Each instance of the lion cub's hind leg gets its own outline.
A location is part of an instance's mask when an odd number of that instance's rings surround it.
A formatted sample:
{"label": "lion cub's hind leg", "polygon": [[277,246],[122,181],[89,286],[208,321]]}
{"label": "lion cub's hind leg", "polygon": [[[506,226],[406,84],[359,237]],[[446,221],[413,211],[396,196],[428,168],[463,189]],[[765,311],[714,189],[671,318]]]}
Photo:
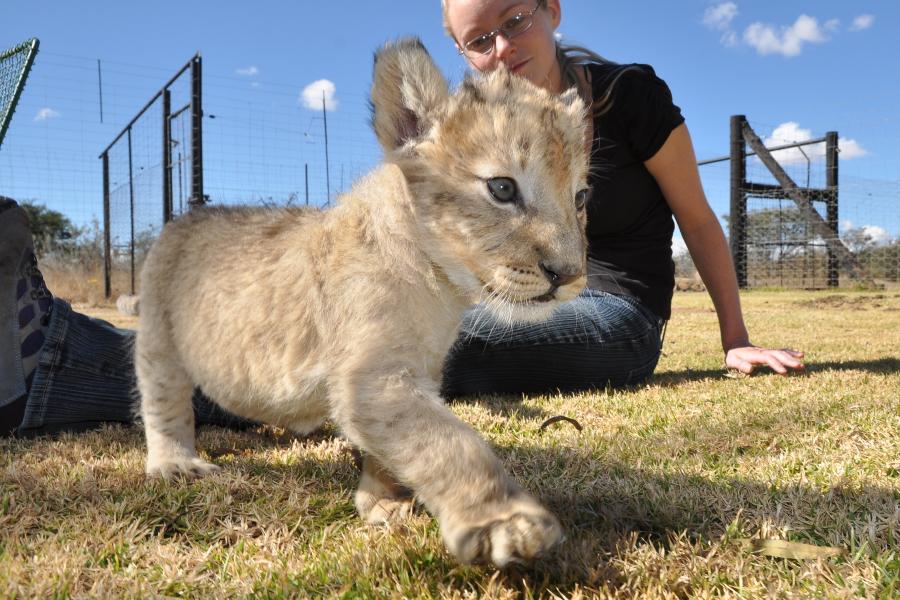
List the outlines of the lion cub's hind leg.
{"label": "lion cub's hind leg", "polygon": [[157,475],[168,479],[178,476],[198,477],[219,470],[219,467],[205,461],[198,456],[195,449],[195,423],[192,402],[193,385],[187,374],[179,364],[176,353],[160,348],[153,348],[154,340],[141,339],[139,333],[136,355],[136,368],[141,399],[141,415],[143,420],[148,450],[146,473],[152,476]]}
{"label": "lion cub's hind leg", "polygon": [[371,524],[379,524],[390,523],[404,520],[411,515],[413,508],[413,496],[411,491],[403,486],[371,456],[365,455],[363,461],[362,473],[355,497],[355,503],[359,514],[367,522]]}

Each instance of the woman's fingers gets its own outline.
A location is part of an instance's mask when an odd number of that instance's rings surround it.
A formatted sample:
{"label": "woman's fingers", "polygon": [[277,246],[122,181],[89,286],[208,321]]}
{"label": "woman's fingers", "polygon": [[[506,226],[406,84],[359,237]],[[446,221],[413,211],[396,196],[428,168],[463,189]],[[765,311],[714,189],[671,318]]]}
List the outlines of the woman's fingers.
{"label": "woman's fingers", "polygon": [[803,363],[798,359],[803,357],[803,352],[798,352],[787,349],[772,351],[773,353],[783,365],[796,369],[804,367]]}
{"label": "woman's fingers", "polygon": [[805,367],[799,359],[804,356],[803,352],[790,349],[775,350],[755,347],[733,348],[726,356],[726,366],[746,374],[752,373],[755,366],[767,366],[777,373],[782,375],[787,374],[788,369],[801,369]]}
{"label": "woman's fingers", "polygon": [[763,351],[762,354],[766,365],[767,363],[769,367],[777,373],[782,375],[787,373],[787,370],[782,363],[775,354],[771,351]]}

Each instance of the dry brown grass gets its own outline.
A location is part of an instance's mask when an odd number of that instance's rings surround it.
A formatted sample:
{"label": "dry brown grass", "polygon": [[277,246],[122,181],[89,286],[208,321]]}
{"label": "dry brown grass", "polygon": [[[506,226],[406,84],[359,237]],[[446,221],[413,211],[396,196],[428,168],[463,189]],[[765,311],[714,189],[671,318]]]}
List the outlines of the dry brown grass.
{"label": "dry brown grass", "polygon": [[[110,303],[104,296],[104,276],[102,267],[73,264],[63,264],[52,261],[41,261],[41,270],[48,287],[57,296],[77,304],[102,308]],[[111,299],[113,303],[120,294],[131,294],[130,272],[125,269],[114,269],[111,275]]]}
{"label": "dry brown grass", "polygon": [[[678,294],[659,371],[650,384],[633,390],[531,398],[484,398],[454,405],[454,410],[491,440],[511,471],[558,513],[567,531],[567,540],[555,553],[532,567],[504,571],[456,565],[443,549],[434,520],[420,512],[403,527],[369,528],[355,516],[351,496],[357,474],[347,445],[330,430],[305,440],[268,429],[240,433],[212,428],[201,430],[199,444],[225,471],[202,481],[172,484],[143,479],[143,446],[139,430],[116,427],[56,439],[0,441],[0,596],[377,597],[766,597],[898,597],[900,582],[900,293],[755,292],[744,295],[748,322],[758,344],[788,344],[808,350],[808,373],[784,378],[768,374],[735,378],[722,371],[713,310],[705,294]],[[746,538],[776,538],[844,549],[837,558],[796,561],[753,554],[741,541]],[[540,434],[539,423],[557,413],[577,418],[584,431],[559,422]],[[103,317],[129,325],[108,311]]]}

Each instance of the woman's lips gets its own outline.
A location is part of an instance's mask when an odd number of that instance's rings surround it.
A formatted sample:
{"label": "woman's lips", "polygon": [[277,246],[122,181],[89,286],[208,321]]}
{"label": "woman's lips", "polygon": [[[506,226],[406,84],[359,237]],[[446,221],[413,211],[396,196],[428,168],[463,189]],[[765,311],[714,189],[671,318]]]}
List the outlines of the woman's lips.
{"label": "woman's lips", "polygon": [[515,64],[510,67],[510,71],[517,74],[520,73],[523,68],[531,59],[526,59]]}

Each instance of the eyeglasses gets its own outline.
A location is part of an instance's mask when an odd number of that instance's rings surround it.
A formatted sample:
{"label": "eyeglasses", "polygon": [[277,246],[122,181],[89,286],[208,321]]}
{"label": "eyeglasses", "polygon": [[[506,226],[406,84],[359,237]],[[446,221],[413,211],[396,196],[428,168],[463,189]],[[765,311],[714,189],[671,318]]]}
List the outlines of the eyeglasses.
{"label": "eyeglasses", "polygon": [[546,0],[538,0],[537,4],[534,9],[528,12],[519,12],[508,19],[497,28],[487,33],[481,35],[463,44],[458,53],[474,57],[490,54],[494,50],[496,37],[501,34],[508,40],[523,34],[532,27],[534,20],[534,15],[544,4]]}

